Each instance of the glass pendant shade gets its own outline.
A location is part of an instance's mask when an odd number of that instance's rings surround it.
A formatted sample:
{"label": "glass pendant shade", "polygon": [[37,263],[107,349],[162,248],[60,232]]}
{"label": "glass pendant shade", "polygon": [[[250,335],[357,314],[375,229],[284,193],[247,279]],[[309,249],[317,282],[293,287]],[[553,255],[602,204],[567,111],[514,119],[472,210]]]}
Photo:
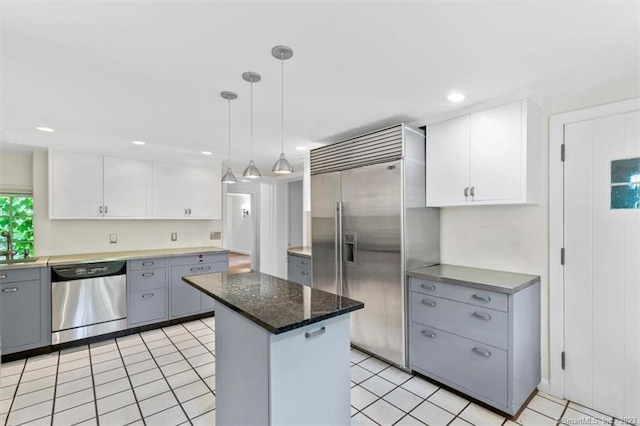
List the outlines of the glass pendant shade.
{"label": "glass pendant shade", "polygon": [[228,168],[226,172],[222,178],[221,182],[224,183],[232,184],[233,183],[237,183],[237,179],[230,168]]}
{"label": "glass pendant shade", "polygon": [[243,173],[243,177],[249,179],[257,179],[261,177],[261,175],[258,169],[256,168],[253,160],[250,160],[249,164],[246,168]]}
{"label": "glass pendant shade", "polygon": [[286,158],[285,154],[281,153],[279,158],[276,162],[273,167],[272,172],[276,174],[289,174],[293,172],[293,168]]}

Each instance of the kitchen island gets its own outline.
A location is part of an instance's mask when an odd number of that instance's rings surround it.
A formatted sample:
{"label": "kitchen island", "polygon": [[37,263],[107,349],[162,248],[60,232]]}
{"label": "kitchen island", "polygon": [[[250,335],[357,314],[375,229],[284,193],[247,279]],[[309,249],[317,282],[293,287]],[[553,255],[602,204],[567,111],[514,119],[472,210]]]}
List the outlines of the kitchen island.
{"label": "kitchen island", "polygon": [[215,299],[216,331],[216,424],[225,425],[270,424],[321,424],[350,425],[350,338],[349,313],[364,307],[364,303],[257,272],[239,274],[219,273],[183,277],[184,281]]}

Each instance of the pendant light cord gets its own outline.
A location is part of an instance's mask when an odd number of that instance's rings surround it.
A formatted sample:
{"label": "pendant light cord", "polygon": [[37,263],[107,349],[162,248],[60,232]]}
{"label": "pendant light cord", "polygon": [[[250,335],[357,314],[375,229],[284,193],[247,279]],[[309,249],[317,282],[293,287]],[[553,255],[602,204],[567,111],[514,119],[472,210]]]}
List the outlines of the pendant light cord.
{"label": "pendant light cord", "polygon": [[230,155],[231,135],[231,112],[230,103],[231,99],[228,99],[228,159],[229,165],[228,163],[228,168],[230,168]]}
{"label": "pendant light cord", "polygon": [[251,107],[250,112],[250,121],[251,125],[250,134],[250,159],[252,162],[253,156],[252,152],[253,140],[253,76],[250,80],[250,103]]}
{"label": "pendant light cord", "polygon": [[281,145],[282,153],[284,153],[284,53],[281,53]]}

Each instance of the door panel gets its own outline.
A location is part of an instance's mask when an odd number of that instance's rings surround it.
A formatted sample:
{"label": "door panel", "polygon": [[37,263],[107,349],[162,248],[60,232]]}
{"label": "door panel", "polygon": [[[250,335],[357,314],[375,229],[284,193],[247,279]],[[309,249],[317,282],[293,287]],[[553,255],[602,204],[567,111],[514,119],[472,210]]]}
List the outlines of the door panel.
{"label": "door panel", "polygon": [[147,161],[132,159],[109,157],[104,157],[104,204],[107,209],[104,217],[137,217],[139,218],[147,216],[147,179],[149,164]]}
{"label": "door panel", "polygon": [[[351,327],[351,339],[352,343],[398,364],[405,365],[404,335],[405,331],[401,247],[401,162],[393,162],[344,171],[342,183],[343,205],[343,295],[364,302],[365,308],[352,314]],[[314,251],[314,269],[316,268]]]}
{"label": "door panel", "polygon": [[312,272],[313,276],[312,287],[339,295],[338,276],[337,247],[336,243],[337,231],[336,225],[337,217],[336,203],[341,200],[341,172],[311,176],[312,245],[313,261],[313,267]]}
{"label": "door panel", "polygon": [[637,129],[640,115],[636,112],[566,125],[565,130],[567,157],[565,164],[565,246],[567,252],[567,261],[565,267],[565,345],[566,357],[565,386],[566,398],[594,409],[618,417],[636,417],[640,415],[639,341],[640,319],[637,307],[639,303],[640,266],[640,209],[628,208],[612,208],[612,161],[640,157],[640,140]]}

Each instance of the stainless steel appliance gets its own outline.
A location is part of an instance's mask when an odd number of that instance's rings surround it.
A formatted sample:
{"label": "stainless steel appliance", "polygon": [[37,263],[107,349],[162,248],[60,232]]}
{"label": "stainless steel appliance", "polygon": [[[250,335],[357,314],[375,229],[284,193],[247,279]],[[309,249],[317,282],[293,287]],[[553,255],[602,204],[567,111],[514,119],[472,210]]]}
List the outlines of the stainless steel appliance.
{"label": "stainless steel appliance", "polygon": [[57,344],[126,329],[126,261],[121,261],[105,262],[51,267],[52,295],[52,344]]}
{"label": "stainless steel appliance", "polygon": [[425,136],[423,132],[402,124],[316,149],[311,151],[311,210],[312,220],[313,286],[324,290],[365,302],[364,309],[351,314],[351,341],[353,345],[404,368],[408,368],[406,270],[436,264],[440,262],[439,221],[439,209],[425,208]]}

